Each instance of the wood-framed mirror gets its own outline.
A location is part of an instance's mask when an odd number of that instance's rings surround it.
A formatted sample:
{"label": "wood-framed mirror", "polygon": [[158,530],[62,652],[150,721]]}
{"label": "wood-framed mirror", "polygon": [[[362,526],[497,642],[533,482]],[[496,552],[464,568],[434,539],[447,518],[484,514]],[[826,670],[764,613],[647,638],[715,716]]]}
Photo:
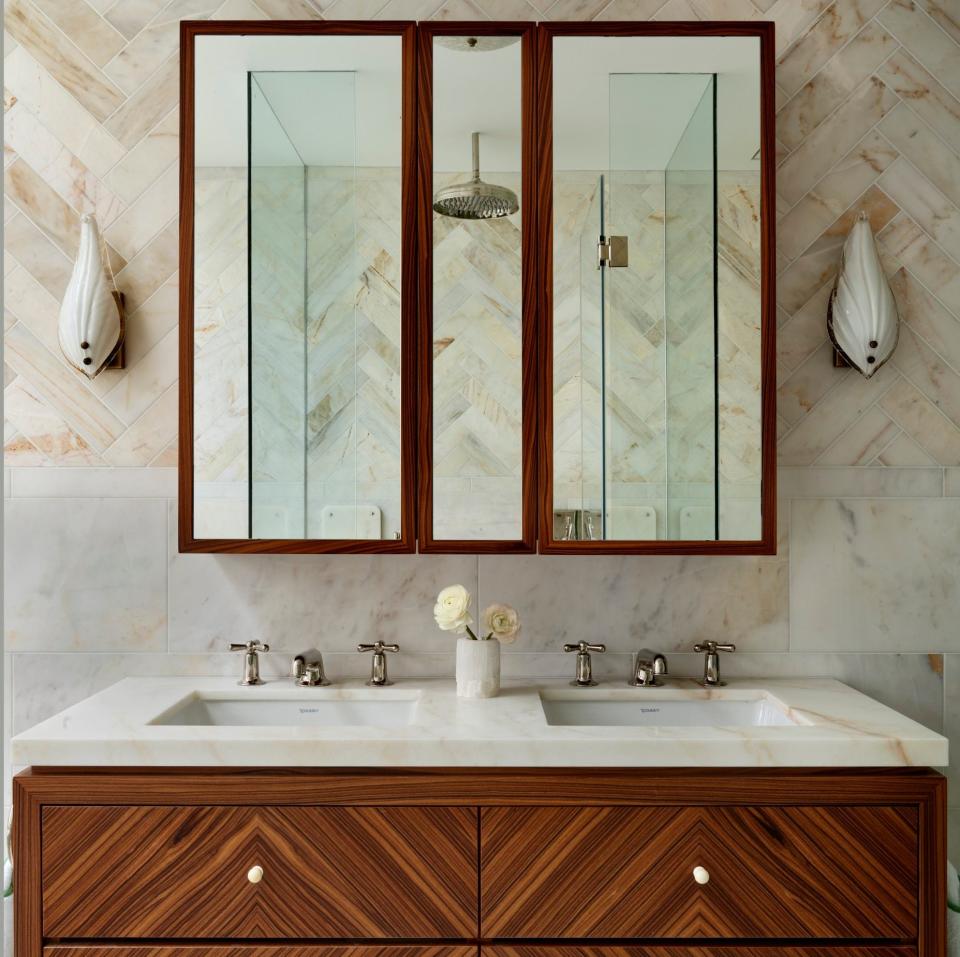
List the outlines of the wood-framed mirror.
{"label": "wood-framed mirror", "polygon": [[776,550],[775,427],[774,24],[766,22],[554,23],[538,26],[537,70],[540,293],[540,553],[773,554]]}
{"label": "wood-framed mirror", "polygon": [[425,552],[532,552],[536,550],[536,425],[537,373],[534,148],[534,25],[527,23],[429,23],[418,26],[418,151],[420,292],[418,298],[420,329],[418,480],[419,548]]}
{"label": "wood-framed mirror", "polygon": [[383,21],[209,21],[181,23],[180,313],[181,317],[179,539],[181,552],[410,552],[415,549],[416,283],[415,226],[415,25]]}

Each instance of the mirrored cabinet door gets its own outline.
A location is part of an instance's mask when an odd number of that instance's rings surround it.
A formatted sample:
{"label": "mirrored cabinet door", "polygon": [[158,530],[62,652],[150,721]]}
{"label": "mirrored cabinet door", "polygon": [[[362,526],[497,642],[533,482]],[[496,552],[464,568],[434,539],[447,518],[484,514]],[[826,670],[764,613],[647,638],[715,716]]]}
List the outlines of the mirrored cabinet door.
{"label": "mirrored cabinet door", "polygon": [[423,551],[534,551],[536,530],[535,467],[535,312],[532,90],[533,27],[528,25],[459,23],[419,26],[419,249],[423,264],[420,292],[419,548]]}
{"label": "mirrored cabinet door", "polygon": [[183,25],[182,275],[181,548],[208,551],[409,551],[414,549],[415,329],[413,130],[413,25],[362,23],[210,23]]}
{"label": "mirrored cabinet door", "polygon": [[547,101],[540,145],[544,230],[542,427],[543,459],[540,550],[558,552],[767,552],[775,550],[773,307],[773,154],[772,24],[699,24],[687,28],[672,24],[541,24],[538,86]]}

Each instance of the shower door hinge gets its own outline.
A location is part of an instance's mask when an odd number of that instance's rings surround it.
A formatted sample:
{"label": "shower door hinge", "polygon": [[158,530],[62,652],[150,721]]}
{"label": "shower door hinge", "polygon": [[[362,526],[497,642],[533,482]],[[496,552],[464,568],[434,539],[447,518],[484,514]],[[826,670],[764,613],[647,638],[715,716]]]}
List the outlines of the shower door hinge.
{"label": "shower door hinge", "polygon": [[605,237],[601,236],[598,245],[598,269],[603,267],[618,268],[628,266],[628,236],[615,236]]}

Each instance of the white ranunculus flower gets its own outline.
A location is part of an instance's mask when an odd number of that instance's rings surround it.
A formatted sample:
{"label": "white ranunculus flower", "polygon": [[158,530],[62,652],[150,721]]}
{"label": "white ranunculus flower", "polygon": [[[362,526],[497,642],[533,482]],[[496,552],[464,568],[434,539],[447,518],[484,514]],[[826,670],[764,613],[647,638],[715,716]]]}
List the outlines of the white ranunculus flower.
{"label": "white ranunculus flower", "polygon": [[460,584],[446,587],[439,594],[434,609],[434,619],[441,630],[464,634],[473,620],[470,614],[471,594]]}
{"label": "white ranunculus flower", "polygon": [[493,637],[504,643],[511,643],[515,641],[521,627],[517,611],[510,606],[499,604],[492,604],[483,613],[483,630],[491,633]]}

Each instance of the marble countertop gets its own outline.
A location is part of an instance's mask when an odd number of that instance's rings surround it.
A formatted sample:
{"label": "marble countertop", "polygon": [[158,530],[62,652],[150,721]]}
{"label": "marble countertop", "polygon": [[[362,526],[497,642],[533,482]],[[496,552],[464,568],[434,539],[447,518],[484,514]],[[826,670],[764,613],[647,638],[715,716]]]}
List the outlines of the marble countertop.
{"label": "marble countertop", "polygon": [[[506,681],[499,698],[469,701],[456,697],[453,679],[403,680],[388,688],[368,689],[358,680],[323,688],[299,688],[288,678],[242,688],[231,678],[187,678],[128,678],[12,738],[12,761],[17,766],[337,766],[770,767],[947,766],[948,744],[945,738],[834,679],[731,680],[725,688],[706,691],[690,679],[670,679],[663,688],[635,688],[611,682],[580,690],[558,680]],[[724,698],[730,701],[764,701],[796,723],[761,726],[577,726],[549,724],[541,704],[541,693],[552,700],[635,700],[654,710],[665,702]],[[378,727],[351,725],[254,726],[164,723],[180,708],[208,700],[254,702],[310,717],[324,701],[349,701],[372,698],[410,712],[410,722]]]}

